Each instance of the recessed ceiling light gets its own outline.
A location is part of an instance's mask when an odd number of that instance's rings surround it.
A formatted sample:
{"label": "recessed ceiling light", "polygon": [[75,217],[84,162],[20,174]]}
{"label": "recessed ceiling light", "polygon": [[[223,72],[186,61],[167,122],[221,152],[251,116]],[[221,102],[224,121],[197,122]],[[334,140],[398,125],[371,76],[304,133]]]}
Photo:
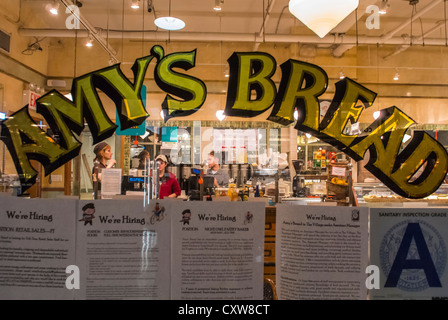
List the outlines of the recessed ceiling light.
{"label": "recessed ceiling light", "polygon": [[185,22],[180,19],[173,17],[167,16],[169,17],[161,17],[155,20],[154,22],[157,27],[167,30],[179,30],[184,28],[185,26]]}

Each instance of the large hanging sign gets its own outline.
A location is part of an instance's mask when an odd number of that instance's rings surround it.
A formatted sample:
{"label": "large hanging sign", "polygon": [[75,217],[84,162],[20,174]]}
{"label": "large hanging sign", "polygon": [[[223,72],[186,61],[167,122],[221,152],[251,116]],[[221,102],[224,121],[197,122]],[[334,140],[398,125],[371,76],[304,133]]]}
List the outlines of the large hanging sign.
{"label": "large hanging sign", "polygon": [[[345,130],[347,126],[356,123],[364,110],[373,104],[376,94],[348,77],[336,83],[336,93],[328,110],[322,117],[318,98],[324,94],[328,86],[328,77],[324,70],[316,65],[290,59],[281,65],[282,76],[278,91],[272,79],[277,67],[275,59],[267,53],[255,52],[235,52],[228,60],[230,71],[225,115],[250,118],[258,115],[273,107],[268,120],[285,125],[292,124],[295,108],[299,113],[299,119],[295,125],[296,129],[309,133],[334,146],[357,161],[362,160],[368,149],[370,156],[366,168],[392,190],[403,197],[418,199],[428,196],[437,190],[446,176],[448,164],[448,155],[443,146],[424,131],[415,132],[411,142],[403,149],[402,142],[406,130],[416,122],[395,106],[382,110],[380,117],[373,122],[368,129],[358,135],[348,135]],[[36,182],[37,173],[30,163],[31,158],[41,162],[47,175],[78,155],[82,143],[75,137],[81,133],[86,120],[93,135],[93,142],[97,143],[113,135],[117,126],[107,115],[96,89],[101,90],[114,101],[122,130],[142,124],[149,115],[142,102],[141,90],[148,66],[155,57],[156,62],[154,78],[158,86],[167,93],[162,105],[165,122],[172,118],[191,115],[200,109],[205,102],[207,90],[203,81],[173,69],[182,69],[186,71],[196,66],[196,50],[165,55],[163,47],[157,45],[152,48],[149,56],[137,59],[133,67],[134,84],[125,77],[118,64],[85,75],[74,79],[71,91],[73,102],[54,90],[37,99],[37,112],[43,115],[53,132],[59,132],[60,139],[56,142],[33,122],[26,106],[1,123],[2,137],[13,159],[24,191]]]}

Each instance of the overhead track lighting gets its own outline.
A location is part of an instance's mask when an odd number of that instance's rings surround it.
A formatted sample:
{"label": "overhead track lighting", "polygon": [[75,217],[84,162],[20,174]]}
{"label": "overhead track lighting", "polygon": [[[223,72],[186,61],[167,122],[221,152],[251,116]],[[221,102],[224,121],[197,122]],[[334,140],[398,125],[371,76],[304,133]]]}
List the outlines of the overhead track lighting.
{"label": "overhead track lighting", "polygon": [[86,42],[85,46],[90,48],[93,47],[93,39],[89,38]]}
{"label": "overhead track lighting", "polygon": [[221,4],[225,3],[224,2],[224,0],[215,0],[215,4],[213,8],[213,10],[218,12],[222,10]]}
{"label": "overhead track lighting", "polygon": [[388,0],[382,0],[379,8],[379,13],[382,14],[386,14],[389,6],[390,6],[388,2]]}
{"label": "overhead track lighting", "polygon": [[131,8],[134,9],[139,9],[140,7],[140,0],[135,0],[131,2]]}
{"label": "overhead track lighting", "polygon": [[359,0],[340,0],[336,1],[332,0],[289,0],[289,10],[293,15],[321,38],[324,37],[359,6]]}

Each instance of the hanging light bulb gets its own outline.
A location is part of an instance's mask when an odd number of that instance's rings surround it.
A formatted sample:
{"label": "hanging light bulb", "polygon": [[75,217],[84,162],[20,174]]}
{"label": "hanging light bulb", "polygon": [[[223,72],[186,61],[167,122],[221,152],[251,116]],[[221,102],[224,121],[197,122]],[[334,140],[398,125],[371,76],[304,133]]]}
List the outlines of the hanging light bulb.
{"label": "hanging light bulb", "polygon": [[394,81],[398,81],[400,76],[398,71],[397,69],[393,79]]}
{"label": "hanging light bulb", "polygon": [[324,37],[352,12],[359,6],[359,0],[340,0],[336,1],[332,0],[290,0],[289,5],[289,9],[292,14],[314,32],[321,38]]}
{"label": "hanging light bulb", "polygon": [[342,69],[339,74],[339,79],[341,79],[341,80],[345,78],[345,74]]}

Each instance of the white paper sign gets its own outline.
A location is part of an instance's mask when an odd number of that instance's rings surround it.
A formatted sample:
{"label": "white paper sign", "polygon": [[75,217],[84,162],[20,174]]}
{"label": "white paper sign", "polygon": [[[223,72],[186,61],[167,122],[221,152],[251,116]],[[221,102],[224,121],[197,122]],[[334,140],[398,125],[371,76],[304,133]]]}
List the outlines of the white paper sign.
{"label": "white paper sign", "polygon": [[75,217],[71,214],[75,211],[77,200],[68,200],[24,199],[12,197],[2,197],[0,209],[0,299],[40,299],[51,300],[56,299],[60,300],[73,299],[74,291],[66,289],[66,267],[75,264]]}
{"label": "white paper sign", "polygon": [[101,173],[102,177],[101,178],[101,196],[108,196],[121,194],[121,184],[122,170],[120,169],[103,169]]}
{"label": "white paper sign", "polygon": [[172,218],[172,276],[171,283],[172,299],[194,299],[198,300],[207,299],[229,299],[240,300],[245,299],[258,300],[263,298],[264,237],[265,219],[265,205],[261,203],[182,202],[171,201],[168,211]]}
{"label": "white paper sign", "polygon": [[170,299],[170,294],[170,217],[165,210],[161,199],[156,210],[156,202],[152,201],[148,209],[143,208],[143,202],[138,200],[102,200],[98,201],[81,201],[78,212],[78,229],[77,262],[81,271],[81,289],[77,299]]}
{"label": "white paper sign", "polygon": [[352,207],[332,207],[306,206],[278,204],[276,215],[276,280],[277,292],[279,299],[301,300],[311,299],[315,300],[320,299],[330,300],[339,299],[366,299],[365,274],[368,258],[368,208]]}
{"label": "white paper sign", "polygon": [[397,208],[371,208],[371,263],[380,269],[380,289],[370,291],[371,299],[448,299],[448,292],[447,248],[448,238],[448,209],[444,208],[437,209],[415,208],[411,209]]}
{"label": "white paper sign", "polygon": [[331,173],[332,175],[341,176],[345,176],[346,172],[346,168],[345,167],[341,167],[333,166],[332,169],[332,173]]}

